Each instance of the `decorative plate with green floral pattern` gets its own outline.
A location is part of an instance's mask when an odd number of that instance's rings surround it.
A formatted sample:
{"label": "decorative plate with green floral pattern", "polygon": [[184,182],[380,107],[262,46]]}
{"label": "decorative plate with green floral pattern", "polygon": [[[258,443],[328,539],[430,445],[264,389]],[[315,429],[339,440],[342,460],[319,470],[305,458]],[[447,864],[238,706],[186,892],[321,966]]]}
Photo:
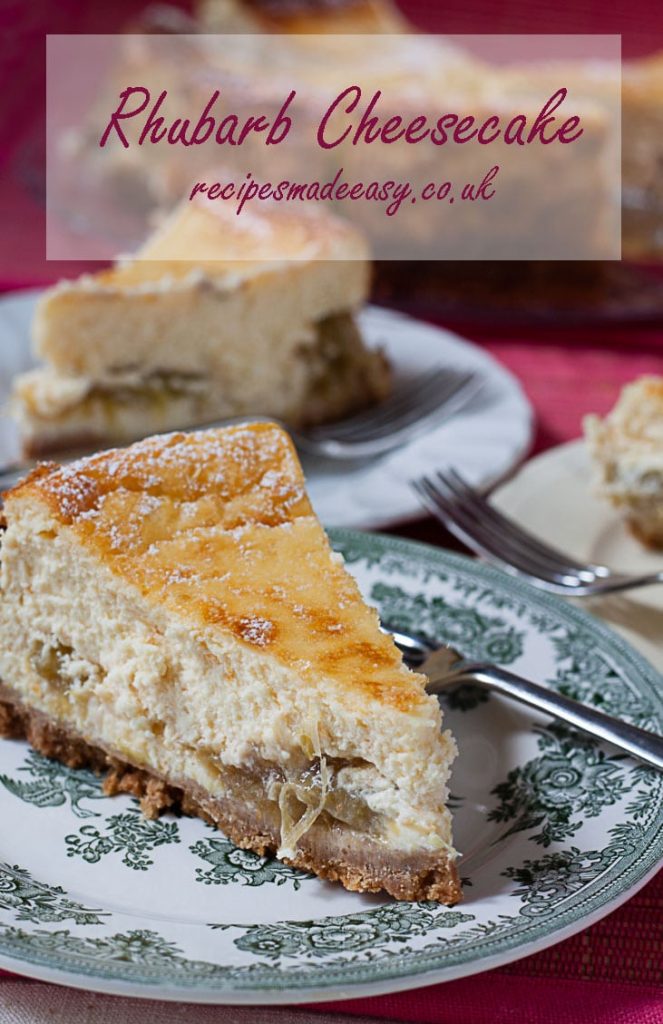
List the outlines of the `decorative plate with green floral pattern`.
{"label": "decorative plate with green floral pattern", "polygon": [[[94,774],[67,769],[30,751],[24,742],[0,740],[0,966],[37,977],[101,991],[188,1001],[270,1003],[337,999],[418,986],[474,973],[534,952],[592,923],[620,903],[653,873],[663,853],[663,775],[495,696],[467,687],[447,701],[446,715],[461,748],[452,781],[456,845],[462,852],[465,901],[455,908],[357,895],[236,847],[200,820],[167,816],[148,822],[130,797],[105,798]],[[473,658],[488,658],[645,727],[663,732],[663,678],[617,636],[584,613],[467,559],[390,537],[335,531],[333,540],[385,622],[450,642]]]}

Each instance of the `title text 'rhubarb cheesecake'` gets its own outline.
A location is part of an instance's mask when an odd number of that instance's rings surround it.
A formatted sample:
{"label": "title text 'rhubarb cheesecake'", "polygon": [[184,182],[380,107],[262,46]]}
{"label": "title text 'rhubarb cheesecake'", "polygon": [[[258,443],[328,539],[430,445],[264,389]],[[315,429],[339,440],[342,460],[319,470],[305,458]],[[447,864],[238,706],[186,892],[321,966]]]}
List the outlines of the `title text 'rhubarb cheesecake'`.
{"label": "title text 'rhubarb cheesecake'", "polygon": [[386,891],[397,898],[455,903],[460,894],[446,800],[450,765],[456,753],[453,738],[442,730],[438,701],[425,693],[425,678],[406,669],[391,637],[381,632],[376,611],[363,602],[357,585],[332,549],[310,506],[298,460],[287,434],[271,423],[256,423],[212,431],[157,437],[64,466],[42,465],[5,497],[0,586],[0,666],[3,732],[27,737],[36,749],[69,765],[108,770],[106,792],[134,792],[149,815],[175,804],[218,825],[237,844],[260,853],[273,852],[288,862],[357,891]]}
{"label": "title text 'rhubarb cheesecake'", "polygon": [[362,235],[347,222],[321,211],[298,211],[267,204],[238,216],[226,203],[205,201],[184,202],[132,259],[49,289],[38,303],[33,328],[34,353],[43,364],[15,381],[12,407],[20,426],[25,453],[38,456],[70,447],[126,442],[155,433],[244,415],[269,415],[298,428],[343,417],[385,397],[390,387],[390,373],[383,354],[365,346],[354,317],[368,296],[370,272],[367,247]]}

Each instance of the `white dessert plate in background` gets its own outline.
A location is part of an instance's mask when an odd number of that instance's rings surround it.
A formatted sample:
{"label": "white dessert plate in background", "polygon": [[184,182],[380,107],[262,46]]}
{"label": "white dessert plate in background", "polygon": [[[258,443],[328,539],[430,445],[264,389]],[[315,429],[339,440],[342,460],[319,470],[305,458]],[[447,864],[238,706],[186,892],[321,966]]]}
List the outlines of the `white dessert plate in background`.
{"label": "white dessert plate in background", "polygon": [[[605,564],[619,571],[640,574],[663,570],[663,553],[648,550],[631,535],[620,512],[594,493],[590,460],[583,439],[554,448],[527,462],[516,476],[490,496],[495,505],[527,529],[554,546],[583,561]],[[663,673],[663,584],[612,595],[589,599],[573,599],[593,614],[599,616],[637,648]]]}
{"label": "white dessert plate in background", "polygon": [[[378,459],[352,463],[303,458],[309,493],[318,516],[326,525],[365,528],[381,528],[423,515],[421,506],[408,481],[441,465],[456,465],[472,483],[490,485],[508,474],[527,453],[531,438],[532,410],[517,380],[485,351],[448,331],[381,308],[370,307],[361,314],[361,326],[370,345],[383,345],[399,380],[434,366],[475,370],[485,380],[485,388],[475,405],[449,422],[433,429],[403,448]],[[0,407],[5,405],[12,376],[32,365],[30,350],[30,324],[39,292],[14,293],[0,299]],[[13,460],[19,448],[15,425],[7,415],[0,415],[0,462]]]}
{"label": "white dessert plate in background", "polygon": [[[457,737],[460,752],[451,782],[455,842],[461,853],[464,901],[454,908],[356,894],[235,847],[202,820],[167,816],[147,822],[130,797],[104,798],[99,779],[87,771],[73,771],[31,752],[23,741],[0,739],[0,967],[33,977],[101,992],[202,1003],[285,1003],[338,1000],[422,986],[480,972],[541,950],[597,921],[636,891],[655,871],[663,853],[663,775],[497,697],[467,689],[447,701],[446,721]],[[663,730],[663,688],[658,673],[620,637],[578,609],[467,558],[391,537],[341,530],[331,536],[369,601],[378,606],[385,622],[455,644],[471,657],[490,659],[650,729]]]}

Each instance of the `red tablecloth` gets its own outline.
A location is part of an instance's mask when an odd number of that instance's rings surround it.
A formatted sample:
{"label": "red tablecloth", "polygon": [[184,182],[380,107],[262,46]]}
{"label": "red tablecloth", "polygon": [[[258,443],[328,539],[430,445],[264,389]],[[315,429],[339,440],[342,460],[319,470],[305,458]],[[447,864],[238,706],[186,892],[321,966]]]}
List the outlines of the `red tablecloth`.
{"label": "red tablecloth", "polygon": [[[409,993],[333,1005],[344,1013],[438,1024],[501,1024],[507,1022],[614,1024],[652,1024],[663,1021],[663,875],[659,875],[626,905],[595,926],[545,952],[483,975]],[[0,213],[2,228],[0,255],[0,290],[37,285],[80,272],[80,265],[48,263],[44,258],[42,137],[44,116],[43,75],[44,33],[117,30],[143,5],[137,0],[115,0],[113,6],[75,0],[26,4],[19,1],[5,6],[4,52],[0,68],[3,117],[0,121]],[[608,411],[624,382],[644,372],[663,374],[663,324],[649,327],[538,328],[530,331],[470,329],[467,334],[492,352],[520,378],[537,412],[536,451],[578,436],[583,413]],[[624,32],[624,52],[641,53],[663,44],[663,5],[657,0],[584,0],[559,4],[551,0],[459,0],[443,4],[410,0],[402,4],[419,24],[431,30],[462,32]],[[422,521],[398,532],[436,543],[450,543],[436,525]],[[1,984],[10,984],[12,975],[4,975]]]}

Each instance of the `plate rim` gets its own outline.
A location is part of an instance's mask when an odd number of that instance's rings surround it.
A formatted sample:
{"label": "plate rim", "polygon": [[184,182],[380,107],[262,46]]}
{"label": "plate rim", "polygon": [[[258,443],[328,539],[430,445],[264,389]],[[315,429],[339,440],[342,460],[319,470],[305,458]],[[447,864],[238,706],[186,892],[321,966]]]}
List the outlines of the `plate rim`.
{"label": "plate rim", "polygon": [[[107,979],[81,974],[0,953],[0,966],[15,973],[90,991],[168,1001],[225,1005],[257,1004],[266,1005],[329,1002],[414,989],[483,972],[517,960],[551,946],[590,926],[626,901],[658,871],[663,855],[663,805],[650,828],[651,837],[646,847],[632,855],[620,875],[597,893],[586,896],[585,901],[599,902],[586,914],[575,904],[555,917],[558,924],[525,944],[520,933],[504,940],[496,953],[439,967],[424,965],[419,969],[411,964],[371,964],[375,978],[342,984],[330,971],[328,982],[293,988],[282,983],[272,987],[239,986],[231,979],[227,987],[191,988],[123,979]],[[663,694],[655,687],[658,681],[663,685],[663,677],[635,648],[602,622],[587,612],[533,588],[469,557],[427,544],[385,534],[372,534],[352,529],[339,528],[329,531],[333,546],[344,545],[366,554],[414,556],[414,562],[423,562],[470,575],[514,596],[531,600],[542,609],[552,611],[558,619],[589,630],[605,640],[655,697],[659,715],[663,706]]]}
{"label": "plate rim", "polygon": [[150,989],[140,983],[120,980],[108,981],[22,961],[28,968],[17,971],[15,960],[0,953],[0,969],[15,975],[18,980],[25,978],[92,993],[149,1001],[211,1006],[278,1006],[339,1003],[418,990],[483,974],[544,951],[591,927],[625,904],[654,878],[661,868],[660,860],[632,886],[591,914],[556,931],[554,939],[547,935],[531,942],[522,953],[511,955],[517,947],[483,958],[479,970],[475,970],[475,961],[466,961],[458,965],[369,982],[358,982],[345,989],[338,987],[312,987],[308,989],[185,989],[174,986]]}
{"label": "plate rim", "polygon": [[[554,462],[565,455],[569,455],[581,449],[586,449],[586,441],[583,435],[578,436],[565,440],[532,454],[528,459],[526,464],[521,468],[520,472],[524,472],[534,464],[538,465],[548,461]],[[500,498],[500,492],[512,483],[515,483],[517,474],[513,474],[513,478],[502,484],[497,485],[491,492],[496,498]]]}

